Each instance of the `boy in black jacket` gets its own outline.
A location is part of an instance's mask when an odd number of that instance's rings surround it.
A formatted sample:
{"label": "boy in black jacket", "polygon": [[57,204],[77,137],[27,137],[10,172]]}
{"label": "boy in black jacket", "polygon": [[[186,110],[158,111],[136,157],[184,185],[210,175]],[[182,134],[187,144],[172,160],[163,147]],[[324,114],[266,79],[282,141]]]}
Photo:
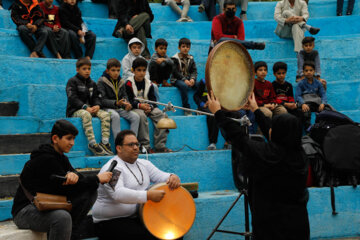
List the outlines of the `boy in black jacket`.
{"label": "boy in black jacket", "polygon": [[[66,120],[58,120],[54,125],[51,132],[51,144],[42,145],[36,150],[31,153],[31,159],[26,163],[20,176],[21,186],[18,187],[12,208],[12,212],[14,223],[21,229],[29,229],[41,232],[47,232],[49,239],[80,239],[80,233],[79,229],[83,220],[94,203],[97,196],[97,188],[100,183],[104,184],[110,181],[112,176],[112,172],[105,172],[97,175],[85,177],[74,169],[68,159],[64,154],[69,152],[74,144],[74,140],[78,132],[75,126]],[[66,196],[72,203],[72,209],[70,213],[65,210],[53,210],[40,212],[30,200],[30,196],[26,196],[25,190],[33,197],[38,192]],[[65,180],[58,179],[53,175],[65,176]]]}
{"label": "boy in black jacket", "polygon": [[125,87],[125,81],[121,79],[120,74],[120,70],[121,64],[117,59],[113,58],[107,61],[107,67],[102,76],[98,80],[97,84],[101,103],[102,107],[108,112],[110,113],[111,119],[111,124],[114,140],[120,131],[120,117],[122,117],[129,121],[131,130],[137,135],[140,121],[140,116],[133,111],[132,111],[132,105],[129,103]]}
{"label": "boy in black jacket", "polygon": [[134,76],[128,78],[126,85],[126,90],[129,100],[133,107],[135,112],[140,115],[140,122],[138,134],[138,139],[141,145],[146,148],[147,152],[150,153],[154,151],[150,147],[150,141],[148,123],[147,117],[151,118],[153,122],[154,126],[154,144],[156,152],[171,152],[171,149],[166,148],[166,144],[168,131],[164,129],[159,129],[155,127],[158,121],[167,116],[154,104],[148,104],[141,101],[136,100],[135,98],[141,98],[153,101],[156,101],[153,84],[150,80],[146,78],[147,61],[142,58],[136,58],[132,64],[132,69]]}
{"label": "boy in black jacket", "polygon": [[[37,0],[15,0],[11,8],[11,17],[13,21],[17,26],[17,29],[22,40],[27,46],[31,52],[30,57],[44,57],[42,50],[48,38],[48,33],[43,24],[44,20],[44,14],[42,10],[38,4]],[[32,35],[35,35],[37,41],[35,42]]]}
{"label": "boy in black jacket", "polygon": [[[67,117],[80,117],[82,120],[84,131],[89,143],[88,148],[96,155],[113,155],[109,142],[110,132],[110,113],[100,109],[101,105],[96,84],[90,77],[91,69],[91,62],[86,58],[80,58],[76,63],[76,68],[77,74],[69,80],[66,86],[66,91],[68,99],[66,113]],[[92,116],[100,117],[102,133],[102,140],[100,144],[97,144],[94,135],[92,123]]]}
{"label": "boy in black jacket", "polygon": [[76,4],[76,0],[65,0],[63,4],[60,7],[59,12],[61,24],[62,27],[68,30],[70,38],[71,43],[71,47],[75,56],[77,59],[83,56],[83,52],[80,43],[83,43],[85,46],[85,57],[92,59],[95,49],[96,39],[96,35],[92,31],[88,30],[85,24],[82,19],[81,12],[79,8]]}
{"label": "boy in black jacket", "polygon": [[[179,39],[178,47],[181,52],[177,53],[171,58],[174,63],[174,67],[172,75],[171,80],[170,80],[173,85],[179,89],[181,95],[182,101],[182,106],[186,108],[190,108],[190,104],[188,102],[188,89],[194,89],[196,86],[197,70],[195,62],[193,56],[189,54],[191,44],[190,40],[186,38]],[[192,116],[191,112],[185,111],[185,116]]]}

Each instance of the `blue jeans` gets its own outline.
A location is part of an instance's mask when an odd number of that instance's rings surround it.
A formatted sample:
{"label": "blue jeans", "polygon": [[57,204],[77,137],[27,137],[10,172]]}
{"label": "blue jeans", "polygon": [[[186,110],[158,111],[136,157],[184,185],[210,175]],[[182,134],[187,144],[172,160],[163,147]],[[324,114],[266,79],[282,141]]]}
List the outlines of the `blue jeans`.
{"label": "blue jeans", "polygon": [[195,85],[191,87],[187,86],[185,82],[181,80],[176,80],[174,84],[173,85],[179,89],[181,96],[182,102],[182,106],[186,108],[190,108],[190,104],[188,102],[188,90],[196,88],[197,84],[198,83],[193,84]]}
{"label": "blue jeans", "polygon": [[126,120],[130,122],[130,128],[136,135],[137,136],[138,135],[138,131],[140,119],[140,116],[133,111],[127,111],[123,109],[106,109],[106,111],[110,113],[111,121],[111,126],[114,139],[116,138],[117,134],[121,131],[120,126],[120,117],[122,117],[126,119]]}

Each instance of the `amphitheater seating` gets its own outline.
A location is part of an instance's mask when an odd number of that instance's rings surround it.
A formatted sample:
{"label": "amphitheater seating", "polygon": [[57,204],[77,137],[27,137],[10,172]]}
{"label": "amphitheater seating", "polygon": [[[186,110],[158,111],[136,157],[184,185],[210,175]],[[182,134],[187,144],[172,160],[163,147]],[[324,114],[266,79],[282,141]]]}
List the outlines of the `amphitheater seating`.
{"label": "amphitheater seating", "polygon": [[[0,116],[0,142],[6,144],[15,144],[1,141],[9,135],[25,136],[49,132],[56,119],[65,118],[66,97],[65,88],[67,80],[75,74],[75,60],[39,59],[28,58],[29,51],[21,41],[7,10],[0,10],[0,102],[19,102],[19,108],[16,116]],[[155,154],[147,156],[162,170],[178,173],[183,182],[199,182],[199,197],[196,201],[197,213],[196,220],[190,232],[185,236],[186,240],[204,240],[238,194],[232,181],[231,152],[227,150],[215,151],[205,151],[208,144],[205,116],[184,117],[182,111],[168,113],[177,123],[178,128],[170,131],[167,146],[175,151],[184,147],[180,152],[168,154]],[[322,29],[316,37],[316,49],[320,52],[322,71],[322,77],[328,81],[328,97],[330,104],[356,121],[360,122],[360,74],[356,67],[360,65],[360,2],[356,1],[353,16],[336,17],[336,0],[310,0],[309,5],[310,17],[309,23]],[[359,236],[360,192],[350,187],[341,187],[336,189],[339,216],[331,216],[330,196],[328,188],[310,189],[310,200],[308,206],[312,239]],[[155,38],[164,37],[169,41],[168,55],[172,56],[178,51],[177,46],[178,38],[187,37],[192,41],[191,53],[195,56],[200,78],[204,78],[204,74],[210,37],[211,23],[206,20],[206,14],[197,12],[197,6],[191,6],[189,13],[194,23],[178,23],[174,21],[179,17],[169,8],[156,3],[150,3],[155,16],[152,26],[153,39],[148,39],[149,50],[153,53]],[[249,51],[253,61],[263,60],[267,62],[269,67],[268,80],[273,81],[272,66],[276,61],[284,61],[289,65],[287,78],[294,86],[297,66],[292,40],[280,39],[273,34],[276,24],[273,20],[273,12],[276,2],[249,2],[248,19],[245,23],[246,40],[266,41],[266,49],[262,51]],[[92,63],[92,79],[97,80],[104,70],[108,58],[114,57],[121,59],[127,52],[127,43],[122,39],[117,39],[110,36],[117,20],[107,19],[107,7],[103,4],[95,4],[89,0],[79,3],[86,24],[98,35],[95,54]],[[80,130],[74,147],[68,155],[75,168],[100,168],[110,157],[93,157],[87,148],[87,142],[80,119],[71,117],[70,121]],[[20,173],[24,164],[29,158],[29,151],[21,152],[21,145],[17,154],[3,154],[0,147],[0,186],[4,185]],[[244,230],[243,211],[243,204],[241,200],[223,224],[226,230],[240,231]],[[166,103],[170,101],[175,105],[181,106],[180,94],[176,88],[164,88],[160,87],[160,100]],[[0,197],[11,197],[0,200],[0,221],[11,219],[12,194],[4,195],[0,187]],[[25,231],[14,231],[13,239],[38,239],[42,237]],[[94,118],[93,122],[96,138],[100,140],[100,121]],[[212,239],[243,239],[229,235],[218,233]],[[0,238],[9,232],[0,224]],[[217,147],[221,149],[225,141],[220,135]],[[8,9],[12,0],[3,0],[4,7]],[[121,123],[122,128],[128,128],[129,124],[122,118]],[[190,91],[189,96],[191,107],[196,108]],[[50,57],[49,51],[45,48],[44,53]],[[6,229],[13,231],[13,226]]]}

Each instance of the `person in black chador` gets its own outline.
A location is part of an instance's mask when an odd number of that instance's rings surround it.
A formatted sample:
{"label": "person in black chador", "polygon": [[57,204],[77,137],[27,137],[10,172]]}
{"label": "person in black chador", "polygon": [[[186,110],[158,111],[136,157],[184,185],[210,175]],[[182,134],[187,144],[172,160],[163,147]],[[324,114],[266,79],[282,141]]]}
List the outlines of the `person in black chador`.
{"label": "person in black chador", "polygon": [[[51,132],[51,144],[46,144],[42,145],[36,150],[31,153],[30,159],[25,165],[20,176],[21,185],[18,188],[14,200],[12,212],[14,223],[21,229],[29,229],[41,232],[48,232],[48,240],[61,240],[80,239],[80,228],[83,221],[91,208],[97,197],[97,190],[99,183],[107,183],[111,180],[112,172],[104,172],[97,175],[89,176],[84,176],[75,170],[71,165],[68,158],[63,154],[69,152],[74,144],[74,140],[78,132],[75,126],[66,120],[57,120],[54,125]],[[53,210],[40,212],[30,201],[31,196],[26,196],[26,192],[34,196],[37,192],[65,196],[72,202],[72,209],[70,213],[65,210]],[[65,176],[67,180],[57,180],[53,175]]]}
{"label": "person in black chador", "polygon": [[310,233],[307,209],[308,191],[306,187],[307,169],[307,163],[305,154],[302,149],[301,145],[302,127],[300,121],[294,116],[288,113],[275,116],[271,120],[265,117],[258,107],[255,100],[254,93],[249,98],[249,106],[255,115],[256,121],[269,142],[260,142],[249,139],[247,135],[237,122],[231,120],[225,117],[225,112],[221,110],[220,103],[213,95],[209,98],[209,109],[214,113],[218,126],[226,132],[226,139],[230,141],[234,148],[238,149],[245,156],[244,160],[245,172],[249,177],[249,199],[252,215],[253,239],[260,240],[265,239],[288,240],[305,240],[309,239]]}

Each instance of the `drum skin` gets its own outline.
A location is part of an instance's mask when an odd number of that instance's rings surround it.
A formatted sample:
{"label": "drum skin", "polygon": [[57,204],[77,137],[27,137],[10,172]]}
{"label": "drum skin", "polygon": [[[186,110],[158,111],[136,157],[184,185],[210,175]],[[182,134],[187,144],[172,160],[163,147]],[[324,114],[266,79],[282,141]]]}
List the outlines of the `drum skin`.
{"label": "drum skin", "polygon": [[196,209],[194,201],[190,193],[182,187],[172,190],[171,191],[166,183],[159,183],[150,188],[150,190],[165,190],[165,197],[159,202],[155,202],[148,200],[145,204],[141,205],[139,210],[142,221],[151,234],[160,239],[176,239],[181,237],[187,233],[191,228],[195,219],[196,213]]}
{"label": "drum skin", "polygon": [[205,72],[206,86],[210,94],[211,89],[218,100],[219,100],[223,109],[230,111],[238,111],[247,103],[247,99],[253,91],[254,85],[254,69],[252,60],[247,50],[238,42],[229,40],[217,44],[210,53],[207,60]]}

